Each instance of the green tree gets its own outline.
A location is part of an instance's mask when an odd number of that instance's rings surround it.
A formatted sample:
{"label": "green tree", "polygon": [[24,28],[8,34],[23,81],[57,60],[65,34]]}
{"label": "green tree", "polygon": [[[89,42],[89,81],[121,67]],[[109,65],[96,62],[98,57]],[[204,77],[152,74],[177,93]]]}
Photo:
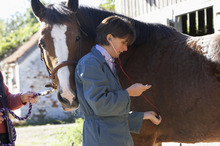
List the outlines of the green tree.
{"label": "green tree", "polygon": [[2,39],[4,34],[5,25],[3,20],[0,20],[0,39]]}
{"label": "green tree", "polygon": [[105,0],[105,3],[99,5],[101,6],[98,6],[102,9],[110,11],[115,12],[115,0]]}
{"label": "green tree", "polygon": [[[6,21],[5,25],[0,23],[0,60],[1,60],[5,57],[6,57],[14,51],[21,45],[27,41],[34,33],[38,31],[39,25],[30,8],[28,8],[25,14],[18,13],[18,12],[13,15],[11,19]],[[2,27],[4,31],[1,34],[1,29]],[[8,27],[3,27],[6,26]]]}
{"label": "green tree", "polygon": [[8,34],[13,32],[19,28],[23,25],[24,25],[24,17],[21,13],[17,12],[15,14],[11,16],[11,18],[6,20],[6,22],[5,22],[7,27],[5,27],[4,34],[4,36],[7,36]]}

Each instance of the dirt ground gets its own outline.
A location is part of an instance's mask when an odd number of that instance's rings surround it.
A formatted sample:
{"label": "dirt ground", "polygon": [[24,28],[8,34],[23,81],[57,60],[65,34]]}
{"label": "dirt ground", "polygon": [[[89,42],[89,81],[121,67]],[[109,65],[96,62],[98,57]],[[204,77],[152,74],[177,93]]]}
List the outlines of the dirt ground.
{"label": "dirt ground", "polygon": [[66,124],[62,125],[50,125],[40,126],[36,126],[16,128],[17,137],[15,142],[16,146],[56,146],[56,143],[58,143],[57,139],[55,137],[57,133],[57,130],[60,128],[68,127],[68,126],[70,127],[74,124]]}

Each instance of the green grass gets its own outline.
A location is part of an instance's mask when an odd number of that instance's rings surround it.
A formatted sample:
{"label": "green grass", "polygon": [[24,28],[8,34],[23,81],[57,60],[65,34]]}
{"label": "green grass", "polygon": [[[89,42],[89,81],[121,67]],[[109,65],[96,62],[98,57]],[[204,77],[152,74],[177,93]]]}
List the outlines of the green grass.
{"label": "green grass", "polygon": [[55,138],[59,140],[58,141],[61,143],[54,143],[50,146],[65,146],[63,145],[67,146],[71,144],[74,146],[81,146],[82,144],[82,135],[83,123],[83,119],[77,119],[75,123],[71,128],[67,127],[63,128],[64,129],[59,129],[57,130]]}
{"label": "green grass", "polygon": [[77,118],[74,123],[70,124],[54,124],[56,125],[50,124],[34,126],[27,126],[17,127],[16,130],[17,133],[16,146],[65,146],[81,146],[82,144],[82,134],[83,124],[84,120],[80,118]]}

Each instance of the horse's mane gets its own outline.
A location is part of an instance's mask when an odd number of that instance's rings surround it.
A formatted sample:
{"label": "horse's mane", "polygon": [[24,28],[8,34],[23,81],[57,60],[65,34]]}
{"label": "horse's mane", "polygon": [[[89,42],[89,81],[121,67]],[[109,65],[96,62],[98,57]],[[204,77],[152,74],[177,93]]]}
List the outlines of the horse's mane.
{"label": "horse's mane", "polygon": [[[159,39],[156,37],[169,37],[177,31],[173,28],[165,26],[165,25],[153,23],[147,23],[141,22],[125,16],[115,13],[103,10],[88,7],[84,7],[80,6],[76,14],[76,16],[79,22],[81,29],[82,30],[89,36],[87,37],[91,37],[95,38],[96,36],[96,28],[104,18],[105,18],[112,15],[116,15],[127,18],[128,19],[134,24],[136,32],[136,40],[133,45],[139,45],[155,39]],[[47,11],[45,12],[47,17],[48,23],[58,24],[62,24],[63,22],[72,21],[73,13],[72,11],[71,11],[66,7],[64,2],[63,2],[59,4],[52,4],[47,6]]]}
{"label": "horse's mane", "polygon": [[50,4],[45,7],[47,8],[44,12],[43,17],[44,15],[44,20],[48,22],[46,23],[53,24],[62,24],[64,22],[72,22],[72,16],[73,12],[66,7],[64,2],[59,3],[61,4]]}
{"label": "horse's mane", "polygon": [[159,36],[162,37],[169,37],[177,31],[173,28],[165,26],[165,25],[153,23],[147,23],[141,22],[131,18],[115,13],[107,11],[97,9],[86,7],[80,7],[78,11],[77,16],[79,20],[81,27],[81,29],[85,32],[90,36],[95,37],[96,35],[96,31],[95,33],[96,28],[103,19],[107,17],[112,15],[116,15],[127,18],[128,19],[134,24],[137,35],[136,42],[135,40],[134,44],[138,45],[154,39],[152,34],[154,34],[155,37]]}

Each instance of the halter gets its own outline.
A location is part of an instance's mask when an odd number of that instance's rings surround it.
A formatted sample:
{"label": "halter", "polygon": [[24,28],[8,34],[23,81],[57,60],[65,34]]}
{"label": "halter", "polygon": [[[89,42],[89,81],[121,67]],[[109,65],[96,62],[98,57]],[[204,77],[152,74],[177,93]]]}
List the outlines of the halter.
{"label": "halter", "polygon": [[52,71],[50,75],[50,80],[51,78],[52,82],[51,84],[47,84],[46,87],[51,87],[55,89],[57,89],[57,85],[55,81],[55,76],[58,70],[63,67],[66,66],[72,66],[76,67],[76,66],[78,62],[79,61],[74,61],[68,60],[70,61],[64,61],[59,64],[54,68],[53,67]]}

